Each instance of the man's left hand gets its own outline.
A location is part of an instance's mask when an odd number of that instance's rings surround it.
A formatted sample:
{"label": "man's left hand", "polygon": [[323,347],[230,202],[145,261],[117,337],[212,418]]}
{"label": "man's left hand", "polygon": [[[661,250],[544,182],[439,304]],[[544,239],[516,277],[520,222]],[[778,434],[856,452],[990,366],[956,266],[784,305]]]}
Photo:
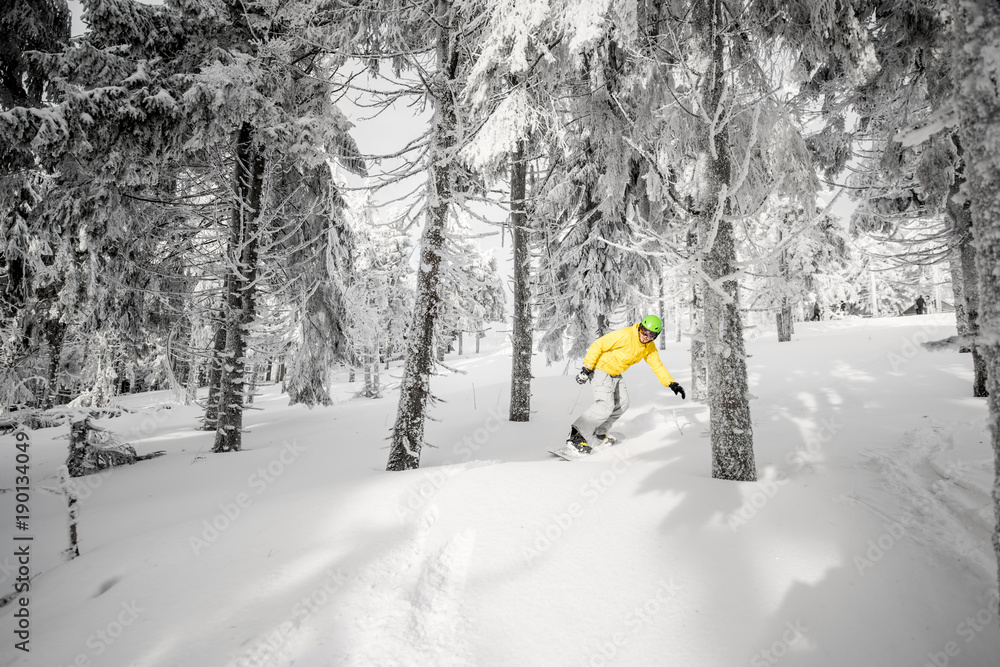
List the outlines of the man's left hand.
{"label": "man's left hand", "polygon": [[682,386],[675,381],[669,384],[668,387],[673,391],[675,395],[679,394],[682,399],[686,399],[686,395],[684,390]]}

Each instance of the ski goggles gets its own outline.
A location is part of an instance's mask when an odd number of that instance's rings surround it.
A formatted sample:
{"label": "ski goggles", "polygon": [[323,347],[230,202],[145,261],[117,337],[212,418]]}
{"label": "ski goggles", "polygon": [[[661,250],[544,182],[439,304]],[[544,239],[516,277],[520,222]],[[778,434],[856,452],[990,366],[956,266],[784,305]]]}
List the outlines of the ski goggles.
{"label": "ski goggles", "polygon": [[640,324],[639,327],[639,331],[640,335],[647,337],[651,340],[655,340],[659,334],[659,332],[654,332],[647,329]]}

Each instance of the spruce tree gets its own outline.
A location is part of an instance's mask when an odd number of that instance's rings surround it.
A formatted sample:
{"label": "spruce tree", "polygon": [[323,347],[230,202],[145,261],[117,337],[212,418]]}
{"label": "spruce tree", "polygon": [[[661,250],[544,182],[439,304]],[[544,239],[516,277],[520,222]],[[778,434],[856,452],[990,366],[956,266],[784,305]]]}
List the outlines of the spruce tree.
{"label": "spruce tree", "polygon": [[995,55],[1000,39],[1000,6],[991,0],[953,0],[950,4],[954,23],[952,50],[952,70],[955,94],[954,101],[960,137],[965,150],[967,170],[964,191],[968,195],[976,236],[976,263],[980,292],[980,347],[985,357],[988,371],[988,401],[993,449],[997,463],[993,491],[995,518],[993,544],[1000,564],[1000,276],[997,271],[1000,261],[1000,134],[1000,73]]}

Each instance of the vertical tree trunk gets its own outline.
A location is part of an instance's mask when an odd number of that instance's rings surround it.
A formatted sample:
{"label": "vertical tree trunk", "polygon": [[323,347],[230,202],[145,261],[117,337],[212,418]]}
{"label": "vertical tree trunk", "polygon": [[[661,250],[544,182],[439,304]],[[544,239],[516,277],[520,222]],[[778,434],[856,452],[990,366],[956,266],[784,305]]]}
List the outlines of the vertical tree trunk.
{"label": "vertical tree trunk", "polygon": [[189,361],[185,397],[185,405],[189,405],[196,401],[199,382],[201,361],[198,355],[195,351],[195,339],[197,328],[192,325],[188,343],[188,355]]}
{"label": "vertical tree trunk", "polygon": [[[659,315],[664,326],[664,331],[661,331],[661,341],[665,343],[666,337],[666,323],[670,321],[667,308],[666,290],[666,280],[662,271],[657,272],[658,284],[658,310],[655,312]],[[645,313],[638,315],[639,320],[645,317]]]}
{"label": "vertical tree trunk", "polygon": [[675,328],[675,342],[678,343],[682,342],[683,316],[683,285],[679,276],[674,279],[673,284],[674,290],[673,297]]}
{"label": "vertical tree trunk", "polygon": [[981,337],[976,346],[984,356],[988,371],[989,409],[995,465],[993,495],[995,520],[993,542],[1000,568],[1000,274],[996,269],[1000,264],[1000,183],[1000,104],[995,57],[988,57],[1000,40],[1000,7],[995,0],[953,0],[951,4],[955,37],[952,70],[955,81],[955,102],[964,152],[966,190],[970,200],[975,240],[979,303],[978,322]]}
{"label": "vertical tree trunk", "polygon": [[226,331],[224,324],[224,317],[220,311],[216,329],[214,333],[208,373],[208,393],[204,421],[202,429],[208,431],[216,431],[218,427],[218,420],[220,393],[222,379],[223,357],[225,351]]}
{"label": "vertical tree trunk", "polygon": [[249,405],[253,404],[261,371],[260,365],[255,363],[246,365],[246,368],[249,372],[249,381],[245,391],[245,403]]}
{"label": "vertical tree trunk", "polygon": [[230,233],[228,274],[226,280],[225,339],[219,400],[218,425],[213,452],[240,451],[242,444],[247,329],[255,314],[255,286],[258,263],[257,251],[259,239],[258,228],[263,186],[264,159],[253,144],[255,130],[245,122],[239,130],[236,142],[236,162],[234,178],[235,201],[233,207]]}
{"label": "vertical tree trunk", "polygon": [[55,405],[59,391],[59,372],[67,327],[61,320],[48,319],[44,325],[44,335],[47,343],[49,356],[49,363],[47,371],[47,382],[44,399],[42,403],[43,409],[49,409]]}
{"label": "vertical tree trunk", "polygon": [[[946,205],[946,210],[954,225],[955,233],[958,237],[958,248],[961,265],[965,317],[967,332],[974,339],[970,347],[973,359],[974,378],[973,383],[973,397],[984,397],[988,395],[987,384],[987,362],[976,340],[980,333],[979,326],[980,297],[979,280],[976,267],[975,231],[972,211],[965,201],[960,204],[957,200],[961,186],[965,183],[965,167],[957,169]],[[960,157],[964,160],[964,152],[959,141],[958,150]]]}
{"label": "vertical tree trunk", "polygon": [[530,279],[530,259],[528,218],[526,208],[526,194],[527,164],[524,153],[524,141],[519,141],[512,159],[511,176],[511,220],[513,232],[514,279],[513,296],[513,338],[511,392],[509,420],[515,422],[524,422],[530,420],[532,330]]}
{"label": "vertical tree trunk", "polygon": [[365,385],[364,396],[371,398],[380,398],[381,396],[378,353],[376,353],[369,358],[365,365]]}
{"label": "vertical tree trunk", "polygon": [[876,280],[875,279],[875,274],[869,265],[870,300],[871,310],[873,319],[880,316],[878,304]]}
{"label": "vertical tree trunk", "polygon": [[417,291],[400,392],[399,406],[391,437],[391,448],[386,470],[397,471],[418,468],[423,441],[427,404],[431,397],[429,383],[432,366],[434,327],[440,305],[439,286],[441,257],[452,195],[452,173],[454,169],[455,119],[455,78],[460,55],[452,33],[453,10],[449,0],[439,0],[435,19],[437,71],[431,84],[433,89],[429,96],[435,103],[428,171],[428,210],[420,244],[420,263],[417,278]]}
{"label": "vertical tree trunk", "polygon": [[713,460],[712,473],[714,478],[747,481],[756,480],[742,321],[739,306],[738,282],[733,276],[736,270],[735,245],[726,196],[731,180],[731,160],[725,129],[717,126],[715,120],[726,116],[721,108],[726,87],[726,44],[723,32],[726,21],[722,0],[702,0],[695,5],[693,16],[706,67],[702,84],[701,99],[704,106],[700,111],[702,122],[697,135],[697,174],[699,193],[699,239],[704,249],[703,266],[710,282],[704,292],[706,352],[710,382],[708,390]]}
{"label": "vertical tree trunk", "polygon": [[703,307],[704,281],[699,275],[692,274],[691,287],[692,291],[690,347],[691,357],[691,388],[692,400],[703,402],[707,400],[709,379],[705,351],[704,311]]}
{"label": "vertical tree trunk", "polygon": [[78,496],[75,487],[70,481],[70,474],[67,466],[62,466],[59,471],[60,475],[60,484],[62,492],[67,502],[69,525],[69,535],[68,546],[64,553],[69,561],[79,556],[78,523]]}
{"label": "vertical tree trunk", "polygon": [[[792,308],[787,295],[782,295],[781,302],[779,311],[776,315],[777,333],[779,342],[787,342],[791,341],[792,335]],[[787,251],[783,249],[779,254],[778,263],[778,270],[784,284],[787,284],[789,278],[788,271]],[[783,238],[781,230],[778,230],[778,244],[780,245]]]}
{"label": "vertical tree trunk", "polygon": [[[956,245],[949,254],[948,260],[954,298],[954,305],[957,331],[960,336],[965,336],[969,335],[967,313],[965,303],[963,265],[962,267],[961,249]],[[971,347],[965,346],[960,348],[960,353],[971,353]]]}

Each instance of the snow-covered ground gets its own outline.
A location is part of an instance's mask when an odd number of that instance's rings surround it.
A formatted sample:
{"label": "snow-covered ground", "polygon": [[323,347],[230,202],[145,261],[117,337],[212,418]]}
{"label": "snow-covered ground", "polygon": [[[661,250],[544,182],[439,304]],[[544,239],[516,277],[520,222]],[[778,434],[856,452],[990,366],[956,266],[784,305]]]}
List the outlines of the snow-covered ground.
{"label": "snow-covered ground", "polygon": [[[590,390],[536,357],[531,423],[508,423],[509,351],[501,344],[447,362],[463,372],[435,378],[436,404],[420,471],[384,473],[397,396],[373,400],[350,397],[357,385],[338,385],[336,404],[328,408],[290,407],[274,386],[264,387],[247,419],[243,453],[212,455],[210,434],[194,429],[199,409],[170,403],[167,393],[123,397],[130,414],[98,422],[129,439],[141,454],[162,448],[168,455],[80,480],[80,558],[64,563],[67,523],[64,499],[40,487],[56,487],[67,449],[67,427],[30,432],[30,530],[15,531],[15,438],[0,437],[0,592],[15,589],[18,547],[30,544],[31,591],[0,611],[0,665],[216,666],[675,665],[695,666],[772,665],[989,665],[1000,655],[990,492],[993,471],[984,400],[972,398],[970,355],[926,351],[918,344],[955,333],[951,315],[798,324],[790,344],[762,338],[748,342],[758,483],[712,480],[706,406],[674,397],[642,363],[626,374],[633,406],[616,428],[623,442],[584,461],[569,463],[546,454],[590,400]],[[687,345],[666,341],[660,357],[682,384],[690,385]],[[19,610],[29,612],[30,654],[15,649]]]}

